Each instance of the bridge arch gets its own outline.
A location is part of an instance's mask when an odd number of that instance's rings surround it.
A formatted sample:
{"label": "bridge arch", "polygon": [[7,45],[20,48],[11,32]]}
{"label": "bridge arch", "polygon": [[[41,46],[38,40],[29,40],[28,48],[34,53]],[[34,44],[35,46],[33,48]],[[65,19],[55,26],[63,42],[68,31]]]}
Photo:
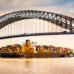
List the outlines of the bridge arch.
{"label": "bridge arch", "polygon": [[[64,15],[51,12],[42,11],[30,10],[23,10],[21,11],[17,11],[3,15],[4,16],[0,16],[0,29],[1,29],[9,24],[11,24],[11,23],[25,19],[40,19],[48,21],[55,24],[56,25],[62,27],[62,28],[70,30],[72,33],[72,31],[74,28],[73,23],[74,25],[74,18],[70,17]],[[0,37],[3,38],[16,37],[18,37],[17,34],[16,36],[12,36]],[[41,35],[45,33],[40,34],[42,33],[38,34],[32,34],[35,35]],[[28,36],[32,36],[30,35],[25,35]],[[20,35],[18,36],[22,36],[24,35]],[[46,35],[49,33],[45,34]],[[56,34],[55,32],[54,34]]]}
{"label": "bridge arch", "polygon": [[73,18],[63,15],[50,12],[41,11],[31,10],[23,10],[21,11],[17,11],[10,13],[4,15],[0,17],[0,29],[9,24],[13,22],[18,21],[24,19],[31,19],[36,18],[46,20],[51,22],[52,23],[57,24],[55,25],[60,26],[66,29],[70,29],[68,30],[73,29],[72,25],[74,20]]}

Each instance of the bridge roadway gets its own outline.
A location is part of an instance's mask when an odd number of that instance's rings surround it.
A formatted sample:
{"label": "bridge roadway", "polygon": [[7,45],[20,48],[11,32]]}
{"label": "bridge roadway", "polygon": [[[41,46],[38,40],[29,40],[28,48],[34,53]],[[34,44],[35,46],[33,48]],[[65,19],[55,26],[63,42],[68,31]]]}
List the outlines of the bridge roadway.
{"label": "bridge roadway", "polygon": [[0,37],[0,41],[2,39],[12,38],[21,37],[33,36],[37,36],[50,35],[63,35],[74,34],[74,32],[55,32],[57,33],[53,32],[49,32],[51,33],[32,33],[28,34],[24,33],[26,34],[14,35],[2,37]]}

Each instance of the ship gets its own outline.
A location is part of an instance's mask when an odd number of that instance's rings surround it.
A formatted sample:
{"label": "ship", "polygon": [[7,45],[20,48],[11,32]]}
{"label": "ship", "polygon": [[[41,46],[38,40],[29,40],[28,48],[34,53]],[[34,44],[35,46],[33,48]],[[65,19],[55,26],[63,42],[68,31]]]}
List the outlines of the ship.
{"label": "ship", "polygon": [[30,40],[26,40],[26,42],[21,45],[20,44],[10,45],[9,45],[5,47],[1,47],[0,50],[0,57],[19,57],[32,58],[47,58],[51,57],[49,58],[54,57],[70,57],[70,56],[73,52],[73,50],[69,48],[60,47],[56,47],[51,45],[50,46],[44,45],[37,45],[36,42],[31,42]]}

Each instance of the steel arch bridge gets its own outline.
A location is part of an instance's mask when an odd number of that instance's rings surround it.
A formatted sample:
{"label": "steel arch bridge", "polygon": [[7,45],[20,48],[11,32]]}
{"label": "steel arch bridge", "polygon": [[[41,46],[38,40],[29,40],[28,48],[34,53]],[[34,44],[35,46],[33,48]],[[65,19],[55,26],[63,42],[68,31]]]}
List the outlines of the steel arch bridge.
{"label": "steel arch bridge", "polygon": [[62,33],[64,32],[57,32],[51,33],[53,32],[41,33],[36,33],[26,34],[26,33],[18,35],[12,35],[4,36],[0,37],[0,39],[11,38],[16,37],[27,36],[31,36],[44,35],[54,35],[59,34],[57,35],[62,34],[73,34],[74,25],[73,27],[74,22],[74,18],[70,17],[64,15],[51,12],[42,11],[30,10],[24,10],[20,11],[17,11],[3,15],[4,16],[0,16],[0,29],[1,29],[8,25],[8,24],[12,24],[11,23],[25,19],[37,19],[35,18],[45,20],[55,24],[56,25],[65,29],[67,29],[71,32]]}

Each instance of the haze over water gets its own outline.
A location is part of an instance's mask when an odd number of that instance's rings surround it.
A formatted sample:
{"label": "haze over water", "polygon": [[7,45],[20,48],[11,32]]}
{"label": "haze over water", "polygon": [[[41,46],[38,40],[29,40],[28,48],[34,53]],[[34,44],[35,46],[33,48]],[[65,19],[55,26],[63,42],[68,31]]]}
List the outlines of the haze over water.
{"label": "haze over water", "polygon": [[28,39],[32,41],[37,42],[37,44],[44,45],[52,45],[58,47],[64,47],[74,49],[74,35],[48,35],[50,36],[47,35],[45,36],[40,36],[26,37],[12,38],[8,39],[0,40],[0,47],[3,46],[11,45],[16,44],[21,44],[25,43],[25,40]]}

